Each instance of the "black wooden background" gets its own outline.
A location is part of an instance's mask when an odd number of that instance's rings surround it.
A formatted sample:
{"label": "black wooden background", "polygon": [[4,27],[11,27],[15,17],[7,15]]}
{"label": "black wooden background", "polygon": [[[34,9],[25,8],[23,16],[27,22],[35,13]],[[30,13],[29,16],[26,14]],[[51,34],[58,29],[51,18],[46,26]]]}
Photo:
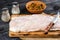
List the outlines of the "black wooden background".
{"label": "black wooden background", "polygon": [[[26,2],[31,1],[29,0],[0,0],[0,36],[0,40],[21,40],[18,38],[10,38],[8,35],[9,27],[9,23],[10,22],[6,23],[1,20],[1,18],[2,12],[1,14],[2,10],[1,9],[4,7],[8,7],[11,15],[11,11],[12,5],[11,3],[15,1],[19,2],[20,6],[21,13],[26,13],[24,14],[29,13],[26,9],[25,6]],[[43,11],[49,14],[50,13],[56,13],[56,11],[52,8],[57,5],[59,6],[60,4],[60,0],[40,0],[46,3],[47,7],[45,11]]]}

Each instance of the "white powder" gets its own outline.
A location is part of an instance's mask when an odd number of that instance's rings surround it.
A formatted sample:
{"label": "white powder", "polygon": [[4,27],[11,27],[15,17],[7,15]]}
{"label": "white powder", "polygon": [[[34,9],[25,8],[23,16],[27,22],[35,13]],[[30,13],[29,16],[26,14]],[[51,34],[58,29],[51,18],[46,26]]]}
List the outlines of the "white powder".
{"label": "white powder", "polygon": [[[55,17],[43,15],[34,14],[36,15],[25,16],[21,16],[14,18],[16,19],[11,20],[9,26],[10,24],[10,29],[8,30],[15,32],[20,32],[18,31],[25,32],[29,32],[34,31],[43,30],[48,26],[46,25],[50,25],[49,24],[53,19]],[[60,27],[60,18],[58,21],[51,30],[56,29],[58,30]],[[55,29],[55,27],[56,27],[56,28]]]}

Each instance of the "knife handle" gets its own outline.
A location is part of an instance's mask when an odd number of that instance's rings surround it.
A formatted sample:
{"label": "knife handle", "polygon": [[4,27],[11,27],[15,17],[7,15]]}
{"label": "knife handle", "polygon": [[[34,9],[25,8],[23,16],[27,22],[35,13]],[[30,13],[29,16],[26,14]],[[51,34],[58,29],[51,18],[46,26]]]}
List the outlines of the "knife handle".
{"label": "knife handle", "polygon": [[50,27],[51,29],[54,24],[52,21],[47,27],[48,28],[46,28],[44,33],[47,34],[50,29]]}

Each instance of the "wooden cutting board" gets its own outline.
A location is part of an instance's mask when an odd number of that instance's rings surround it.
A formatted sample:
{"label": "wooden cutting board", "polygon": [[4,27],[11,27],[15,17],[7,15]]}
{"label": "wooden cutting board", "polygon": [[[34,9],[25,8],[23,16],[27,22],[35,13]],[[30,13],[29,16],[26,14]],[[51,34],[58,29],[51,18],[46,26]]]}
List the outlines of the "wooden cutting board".
{"label": "wooden cutting board", "polygon": [[[55,30],[53,31],[49,31],[48,34],[44,34],[44,32],[42,31],[30,32],[17,32],[19,33],[15,32],[9,31],[9,35],[10,37],[14,37],[27,38],[40,38],[38,37],[42,38],[51,37],[57,38],[55,37],[60,37],[60,31],[59,30]],[[11,21],[14,17],[23,16],[27,16],[24,14],[22,15],[11,15]],[[46,14],[42,13],[44,14],[42,15],[48,15]]]}

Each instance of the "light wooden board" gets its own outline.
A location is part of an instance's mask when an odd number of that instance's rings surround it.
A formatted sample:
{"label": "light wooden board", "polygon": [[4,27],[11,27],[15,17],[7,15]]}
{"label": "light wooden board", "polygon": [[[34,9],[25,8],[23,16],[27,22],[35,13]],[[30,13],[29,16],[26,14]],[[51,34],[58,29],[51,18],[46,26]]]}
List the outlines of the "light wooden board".
{"label": "light wooden board", "polygon": [[[16,32],[9,31],[9,36],[11,37],[15,37],[28,38],[37,38],[41,37],[39,38],[48,37],[55,37],[53,38],[58,37],[60,37],[60,31],[52,31],[48,32],[47,36],[46,33],[45,35],[43,31],[31,32],[26,33],[28,32],[20,32],[16,33]],[[12,15],[11,18],[12,20],[14,17],[23,16],[27,16],[25,15]],[[46,14],[42,13],[45,15],[48,15]]]}
{"label": "light wooden board", "polygon": [[16,37],[27,38],[37,38],[41,37],[39,38],[48,37],[55,37],[53,38],[58,37],[60,37],[60,31],[57,31],[53,32],[55,31],[51,32],[48,32],[47,36],[46,34],[43,33],[45,32],[36,32],[24,33],[23,32],[19,33],[9,31],[9,36],[12,37]]}

